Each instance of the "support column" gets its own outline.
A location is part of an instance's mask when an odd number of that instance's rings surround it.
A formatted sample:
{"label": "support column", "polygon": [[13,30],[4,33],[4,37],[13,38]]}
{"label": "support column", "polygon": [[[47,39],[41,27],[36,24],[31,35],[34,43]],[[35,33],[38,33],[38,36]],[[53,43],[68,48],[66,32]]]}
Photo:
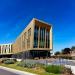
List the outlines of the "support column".
{"label": "support column", "polygon": [[2,45],[1,47],[1,55],[2,53]]}
{"label": "support column", "polygon": [[39,26],[38,35],[38,49],[39,47],[40,43],[39,45],[40,41],[40,28]]}
{"label": "support column", "polygon": [[54,48],[53,47],[52,36],[52,26],[50,29],[50,49]]}
{"label": "support column", "polygon": [[46,28],[45,31],[45,43],[44,48],[46,48]]}
{"label": "support column", "polygon": [[22,36],[21,38],[21,51],[22,49]]}

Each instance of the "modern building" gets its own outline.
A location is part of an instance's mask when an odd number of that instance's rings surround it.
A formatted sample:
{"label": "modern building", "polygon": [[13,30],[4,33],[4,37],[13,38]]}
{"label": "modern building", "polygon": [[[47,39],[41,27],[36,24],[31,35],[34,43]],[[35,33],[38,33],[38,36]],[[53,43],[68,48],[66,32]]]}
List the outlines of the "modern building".
{"label": "modern building", "polygon": [[12,50],[14,55],[13,54],[13,58],[15,56],[16,58],[17,56],[21,58],[23,57],[24,58],[32,58],[39,57],[40,58],[41,57],[46,58],[44,57],[49,57],[50,55],[50,51],[51,51],[53,47],[52,38],[52,28],[51,24],[49,24],[40,20],[33,18],[32,20],[24,30],[17,38],[16,40],[12,45]]}
{"label": "modern building", "polygon": [[12,54],[12,44],[0,44],[0,57],[10,57]]}

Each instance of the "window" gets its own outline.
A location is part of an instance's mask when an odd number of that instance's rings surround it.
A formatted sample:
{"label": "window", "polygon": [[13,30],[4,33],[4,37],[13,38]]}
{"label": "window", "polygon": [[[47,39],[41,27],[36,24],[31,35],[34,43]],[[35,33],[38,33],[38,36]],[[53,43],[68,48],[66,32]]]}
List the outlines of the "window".
{"label": "window", "polygon": [[49,40],[50,37],[48,36],[50,36],[48,31],[46,31],[46,48],[49,48],[50,42],[50,38]]}
{"label": "window", "polygon": [[24,34],[24,43],[23,41],[24,45],[24,49],[26,45],[25,46],[26,42],[26,31]]}
{"label": "window", "polygon": [[37,48],[38,46],[38,33],[39,27],[35,26],[34,33],[34,48]]}
{"label": "window", "polygon": [[30,39],[27,39],[27,48],[30,48]]}
{"label": "window", "polygon": [[5,52],[6,54],[6,50],[5,48]]}
{"label": "window", "polygon": [[26,31],[24,34],[24,41],[26,38]]}
{"label": "window", "polygon": [[22,49],[26,48],[25,47],[24,40],[24,35],[22,35]]}
{"label": "window", "polygon": [[50,33],[48,31],[48,49],[50,46]]}
{"label": "window", "polygon": [[28,36],[31,36],[31,27],[28,31]]}
{"label": "window", "polygon": [[10,48],[9,46],[9,53],[11,53]]}
{"label": "window", "polygon": [[0,47],[0,54],[1,52],[1,45]]}
{"label": "window", "polygon": [[40,28],[40,41],[39,46],[40,48],[44,48],[45,44],[45,28]]}
{"label": "window", "polygon": [[31,31],[31,27],[28,31],[28,35],[27,42],[27,48],[30,48],[30,41]]}

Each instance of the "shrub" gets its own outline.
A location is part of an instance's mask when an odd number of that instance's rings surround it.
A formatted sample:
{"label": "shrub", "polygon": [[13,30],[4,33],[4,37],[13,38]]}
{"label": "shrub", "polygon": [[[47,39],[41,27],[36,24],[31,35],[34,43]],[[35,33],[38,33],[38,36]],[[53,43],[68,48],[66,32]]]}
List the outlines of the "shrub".
{"label": "shrub", "polygon": [[18,64],[18,66],[30,68],[34,68],[36,65],[36,64],[32,62],[22,61]]}
{"label": "shrub", "polygon": [[72,57],[70,56],[60,56],[61,58],[66,59],[70,59],[71,61]]}
{"label": "shrub", "polygon": [[4,63],[5,64],[14,64],[16,62],[12,59],[7,59],[9,60],[5,60]]}
{"label": "shrub", "polygon": [[13,58],[9,60],[14,60],[12,61],[16,62],[18,61],[14,58]]}
{"label": "shrub", "polygon": [[65,70],[68,74],[73,75],[71,68],[66,68],[66,70]]}
{"label": "shrub", "polygon": [[58,74],[61,73],[61,72],[63,68],[61,66],[55,65],[47,65],[45,68],[45,70],[46,72]]}
{"label": "shrub", "polygon": [[3,58],[2,57],[1,62],[4,63],[4,61],[9,60],[7,58]]}

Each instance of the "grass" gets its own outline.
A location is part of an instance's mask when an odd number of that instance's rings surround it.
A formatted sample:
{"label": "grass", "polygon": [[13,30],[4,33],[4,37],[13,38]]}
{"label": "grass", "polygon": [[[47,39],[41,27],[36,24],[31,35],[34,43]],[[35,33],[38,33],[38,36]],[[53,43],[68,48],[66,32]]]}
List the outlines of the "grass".
{"label": "grass", "polygon": [[22,68],[24,67],[17,66],[18,62],[14,64],[0,64],[0,66],[2,66],[15,69],[23,71],[25,71],[36,74],[41,75],[61,75],[59,74],[55,74],[46,72],[43,68],[38,68],[40,67],[36,68]]}
{"label": "grass", "polygon": [[51,73],[60,74],[62,71],[63,69],[64,71],[64,67],[63,66],[55,65],[48,65],[45,67],[45,71]]}

